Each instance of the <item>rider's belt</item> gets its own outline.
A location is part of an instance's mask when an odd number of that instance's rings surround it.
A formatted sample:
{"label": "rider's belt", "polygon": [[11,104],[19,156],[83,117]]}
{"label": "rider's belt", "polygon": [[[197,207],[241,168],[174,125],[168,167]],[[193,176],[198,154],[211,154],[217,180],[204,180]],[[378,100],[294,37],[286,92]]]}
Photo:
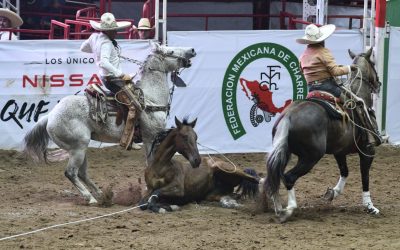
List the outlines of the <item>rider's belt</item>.
{"label": "rider's belt", "polygon": [[335,80],[331,77],[330,77],[328,78],[327,78],[319,80],[312,81],[307,83],[309,85],[319,85],[333,81]]}

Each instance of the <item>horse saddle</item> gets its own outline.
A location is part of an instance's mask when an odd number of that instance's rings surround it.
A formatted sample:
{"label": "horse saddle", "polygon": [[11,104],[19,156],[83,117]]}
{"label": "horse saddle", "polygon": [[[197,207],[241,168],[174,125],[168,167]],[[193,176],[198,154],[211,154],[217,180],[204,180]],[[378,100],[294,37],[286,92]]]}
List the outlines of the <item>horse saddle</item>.
{"label": "horse saddle", "polygon": [[92,119],[97,122],[104,123],[106,122],[108,116],[116,116],[116,125],[120,125],[124,119],[126,120],[128,112],[128,108],[124,105],[116,101],[114,93],[103,89],[100,85],[94,84],[89,84],[85,90],[85,94],[88,100],[90,109],[89,113],[91,118]]}
{"label": "horse saddle", "polygon": [[325,91],[315,90],[310,92],[309,92],[306,98],[306,100],[314,102],[320,104],[327,112],[329,116],[330,117],[334,119],[342,119],[344,120],[348,115],[344,108],[343,108],[341,100],[330,93]]}

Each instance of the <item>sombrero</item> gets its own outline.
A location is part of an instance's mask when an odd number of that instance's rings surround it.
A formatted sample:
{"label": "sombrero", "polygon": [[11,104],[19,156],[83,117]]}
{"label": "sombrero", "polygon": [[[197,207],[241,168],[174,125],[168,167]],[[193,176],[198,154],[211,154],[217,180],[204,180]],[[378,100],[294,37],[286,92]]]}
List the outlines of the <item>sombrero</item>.
{"label": "sombrero", "polygon": [[302,44],[314,44],[319,43],[323,41],[329,37],[331,35],[332,35],[335,30],[335,25],[331,24],[326,25],[319,27],[318,27],[314,24],[309,24],[305,29],[305,34],[306,35],[301,38],[296,39],[296,42]]}
{"label": "sombrero", "polygon": [[148,18],[141,18],[138,24],[138,28],[136,29],[141,30],[149,30],[151,29],[150,24],[150,22]]}
{"label": "sombrero", "polygon": [[115,19],[114,15],[111,13],[104,13],[101,17],[99,22],[94,21],[90,20],[90,24],[93,28],[94,29],[100,31],[107,31],[123,29],[128,27],[131,26],[131,22],[127,21],[123,21],[117,22]]}
{"label": "sombrero", "polygon": [[23,20],[22,19],[19,15],[12,11],[6,8],[0,8],[0,16],[5,17],[10,20],[10,28],[15,28],[20,26],[23,24]]}

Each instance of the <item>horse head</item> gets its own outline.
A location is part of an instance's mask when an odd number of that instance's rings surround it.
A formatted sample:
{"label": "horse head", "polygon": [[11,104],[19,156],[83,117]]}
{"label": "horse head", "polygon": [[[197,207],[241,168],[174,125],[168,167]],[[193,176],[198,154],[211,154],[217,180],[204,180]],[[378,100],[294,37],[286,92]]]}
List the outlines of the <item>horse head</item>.
{"label": "horse head", "polygon": [[379,93],[381,85],[378,75],[375,69],[375,65],[371,59],[372,49],[371,47],[367,52],[358,54],[358,55],[354,54],[351,50],[348,50],[350,56],[353,60],[353,64],[357,65],[358,69],[358,72],[352,72],[351,80],[359,83],[357,84],[352,84],[351,88],[354,93],[364,99],[364,100],[369,108],[372,104],[371,93]]}
{"label": "horse head", "polygon": [[177,127],[176,129],[176,133],[174,141],[176,151],[186,158],[190,163],[193,168],[198,168],[201,162],[201,158],[197,146],[197,134],[193,129],[197,121],[197,119],[189,123],[185,118],[181,123],[175,116],[175,123]]}
{"label": "horse head", "polygon": [[182,68],[189,68],[191,65],[191,59],[196,56],[196,52],[195,52],[194,48],[188,47],[169,47],[164,45],[160,45],[157,43],[153,43],[153,53],[162,63],[162,70],[159,71],[169,72],[176,71]]}

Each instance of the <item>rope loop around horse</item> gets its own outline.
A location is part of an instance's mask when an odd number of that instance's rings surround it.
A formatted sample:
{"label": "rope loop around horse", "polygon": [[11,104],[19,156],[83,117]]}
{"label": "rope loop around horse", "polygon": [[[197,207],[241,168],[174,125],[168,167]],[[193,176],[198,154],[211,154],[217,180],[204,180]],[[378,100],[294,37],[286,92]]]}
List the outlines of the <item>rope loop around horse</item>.
{"label": "rope loop around horse", "polygon": [[[237,166],[227,157],[223,154],[216,150],[206,146],[198,142],[197,143],[197,144],[203,147],[211,150],[216,152],[227,160],[234,168],[234,170],[232,171],[228,171],[221,168],[217,165],[217,166],[220,170],[225,172],[228,173],[236,173],[237,171]],[[215,162],[215,161],[211,156],[210,154],[207,154],[209,158],[213,161],[214,164]]]}

